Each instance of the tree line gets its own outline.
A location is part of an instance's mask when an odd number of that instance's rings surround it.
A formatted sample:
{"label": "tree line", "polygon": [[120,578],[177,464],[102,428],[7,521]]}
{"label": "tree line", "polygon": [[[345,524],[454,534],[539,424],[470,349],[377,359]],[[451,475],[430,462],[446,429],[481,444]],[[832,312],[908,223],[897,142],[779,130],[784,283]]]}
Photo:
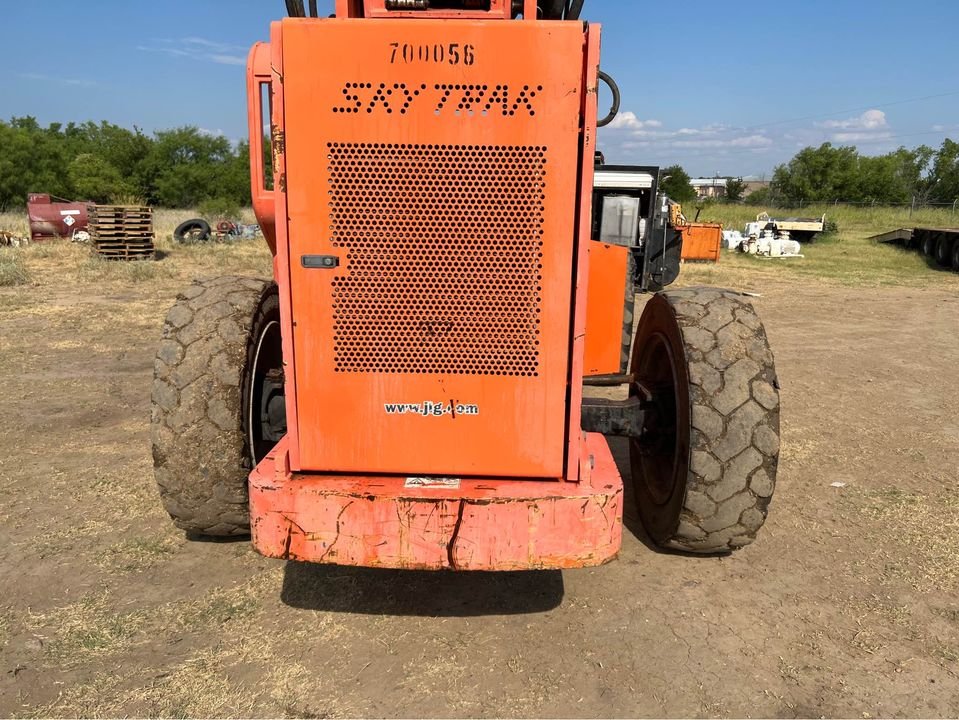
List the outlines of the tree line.
{"label": "tree line", "polygon": [[[107,203],[144,203],[174,208],[194,207],[210,200],[246,206],[251,203],[248,142],[233,144],[227,139],[189,126],[147,134],[136,128],[130,130],[107,122],[55,123],[43,128],[32,116],[0,121],[0,210],[24,205],[29,192],[44,192],[70,199]],[[938,150],[925,145],[913,149],[901,148],[880,156],[861,155],[854,146],[834,146],[829,143],[802,149],[789,162],[775,167],[769,187],[745,197],[746,202],[790,205],[834,201],[887,204],[953,202],[959,197],[959,143],[947,138]],[[678,202],[691,202],[696,195],[683,168],[677,165],[662,169],[662,189]],[[727,202],[742,201],[745,188],[741,178],[727,178]]]}
{"label": "tree line", "polygon": [[[913,149],[901,148],[885,154],[872,156],[860,154],[855,146],[834,146],[830,143],[802,149],[789,162],[775,167],[769,186],[744,197],[745,184],[741,178],[726,178],[726,202],[768,203],[788,206],[839,201],[848,203],[905,204],[953,203],[959,200],[959,143],[947,138],[938,149],[923,145]],[[679,165],[662,169],[662,188],[671,197],[680,202],[691,202],[696,196],[688,175]]]}
{"label": "tree line", "polygon": [[788,203],[840,201],[844,202],[890,204],[918,203],[953,203],[959,196],[959,143],[947,138],[937,150],[925,145],[912,149],[902,147],[887,154],[873,156],[861,155],[855,147],[835,147],[829,143],[803,149],[787,163],[775,168],[769,188],[769,200]]}
{"label": "tree line", "polygon": [[233,144],[227,138],[203,132],[195,127],[184,127],[147,134],[136,128],[130,130],[107,122],[55,123],[43,128],[33,117],[15,117],[8,122],[0,121],[0,210],[24,205],[29,192],[43,192],[73,200],[103,203],[144,203],[174,208],[192,207],[206,201],[219,200],[245,206],[251,203],[248,142]]}

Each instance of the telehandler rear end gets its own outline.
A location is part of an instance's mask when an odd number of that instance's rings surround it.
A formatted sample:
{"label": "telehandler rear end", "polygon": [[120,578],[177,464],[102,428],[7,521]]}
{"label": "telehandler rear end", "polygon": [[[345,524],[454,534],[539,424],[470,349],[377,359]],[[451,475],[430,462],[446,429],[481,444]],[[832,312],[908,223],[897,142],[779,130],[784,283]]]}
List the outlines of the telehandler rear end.
{"label": "telehandler rear end", "polygon": [[[662,291],[678,274],[677,236],[654,186],[634,192],[649,217],[643,233],[602,234],[592,214],[601,28],[579,19],[582,2],[485,0],[337,0],[335,18],[308,17],[294,0],[289,18],[273,24],[270,43],[254,46],[247,71],[254,206],[275,261],[272,280],[226,277],[196,283],[181,295],[167,317],[155,367],[152,432],[156,476],[164,505],[178,526],[199,535],[251,535],[255,548],[266,556],[315,562],[395,568],[501,570],[592,566],[614,558],[621,545],[624,486],[604,435],[627,436],[637,513],[658,545],[703,553],[731,551],[752,541],[764,521],[774,488],[779,445],[779,399],[773,358],[759,317],[737,292],[703,288]],[[627,387],[626,400],[584,399],[583,384]],[[634,334],[633,305],[636,291],[656,290],[646,304]],[[262,160],[265,136],[272,150],[271,184]]]}

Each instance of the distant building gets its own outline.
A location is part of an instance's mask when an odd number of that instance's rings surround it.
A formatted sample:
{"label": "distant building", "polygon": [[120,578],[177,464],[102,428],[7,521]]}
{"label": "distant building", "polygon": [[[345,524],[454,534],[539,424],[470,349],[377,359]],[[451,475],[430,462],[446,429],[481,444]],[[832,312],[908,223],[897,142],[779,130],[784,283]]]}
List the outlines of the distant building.
{"label": "distant building", "polygon": [[[712,178],[693,178],[689,181],[699,199],[720,199],[726,197],[727,191],[726,186],[727,178],[719,177]],[[743,197],[746,197],[758,190],[769,187],[769,181],[749,178],[742,178],[745,187]]]}
{"label": "distant building", "polygon": [[699,199],[716,199],[726,197],[726,178],[717,177],[715,178],[692,178],[690,182]]}

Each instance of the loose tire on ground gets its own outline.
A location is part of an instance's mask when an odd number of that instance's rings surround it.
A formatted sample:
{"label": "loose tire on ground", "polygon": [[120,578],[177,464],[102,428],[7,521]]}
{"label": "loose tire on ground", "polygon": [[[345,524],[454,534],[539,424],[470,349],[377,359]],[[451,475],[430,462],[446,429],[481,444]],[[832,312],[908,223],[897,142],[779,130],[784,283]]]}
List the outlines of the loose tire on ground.
{"label": "loose tire on ground", "polygon": [[151,435],[155,475],[163,505],[178,527],[199,534],[215,536],[243,535],[249,532],[247,481],[251,465],[243,408],[244,393],[248,393],[248,369],[251,346],[255,341],[254,325],[265,302],[275,301],[276,289],[271,281],[238,277],[222,277],[196,282],[180,295],[167,315],[155,362],[152,398]]}
{"label": "loose tire on ground", "polygon": [[629,441],[634,489],[640,518],[652,539],[661,546],[699,553],[725,552],[750,544],[763,524],[774,491],[779,451],[779,391],[773,356],[762,324],[752,307],[733,291],[708,288],[690,288],[659,293],[651,298],[643,312],[634,345],[632,371],[640,384],[663,394],[647,415],[644,438]]}
{"label": "loose tire on ground", "polygon": [[211,227],[205,220],[199,219],[191,219],[182,223],[174,230],[173,237],[176,242],[183,243],[203,242],[209,239],[211,234]]}

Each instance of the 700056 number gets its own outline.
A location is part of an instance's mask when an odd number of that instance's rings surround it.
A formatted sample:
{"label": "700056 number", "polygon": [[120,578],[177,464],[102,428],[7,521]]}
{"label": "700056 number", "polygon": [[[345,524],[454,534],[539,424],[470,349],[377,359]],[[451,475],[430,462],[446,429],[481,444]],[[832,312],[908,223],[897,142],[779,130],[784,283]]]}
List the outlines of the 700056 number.
{"label": "700056 number", "polygon": [[451,43],[447,45],[441,44],[414,44],[394,42],[390,43],[391,53],[390,64],[404,63],[402,64],[427,63],[472,66],[475,62],[475,47],[470,44]]}

